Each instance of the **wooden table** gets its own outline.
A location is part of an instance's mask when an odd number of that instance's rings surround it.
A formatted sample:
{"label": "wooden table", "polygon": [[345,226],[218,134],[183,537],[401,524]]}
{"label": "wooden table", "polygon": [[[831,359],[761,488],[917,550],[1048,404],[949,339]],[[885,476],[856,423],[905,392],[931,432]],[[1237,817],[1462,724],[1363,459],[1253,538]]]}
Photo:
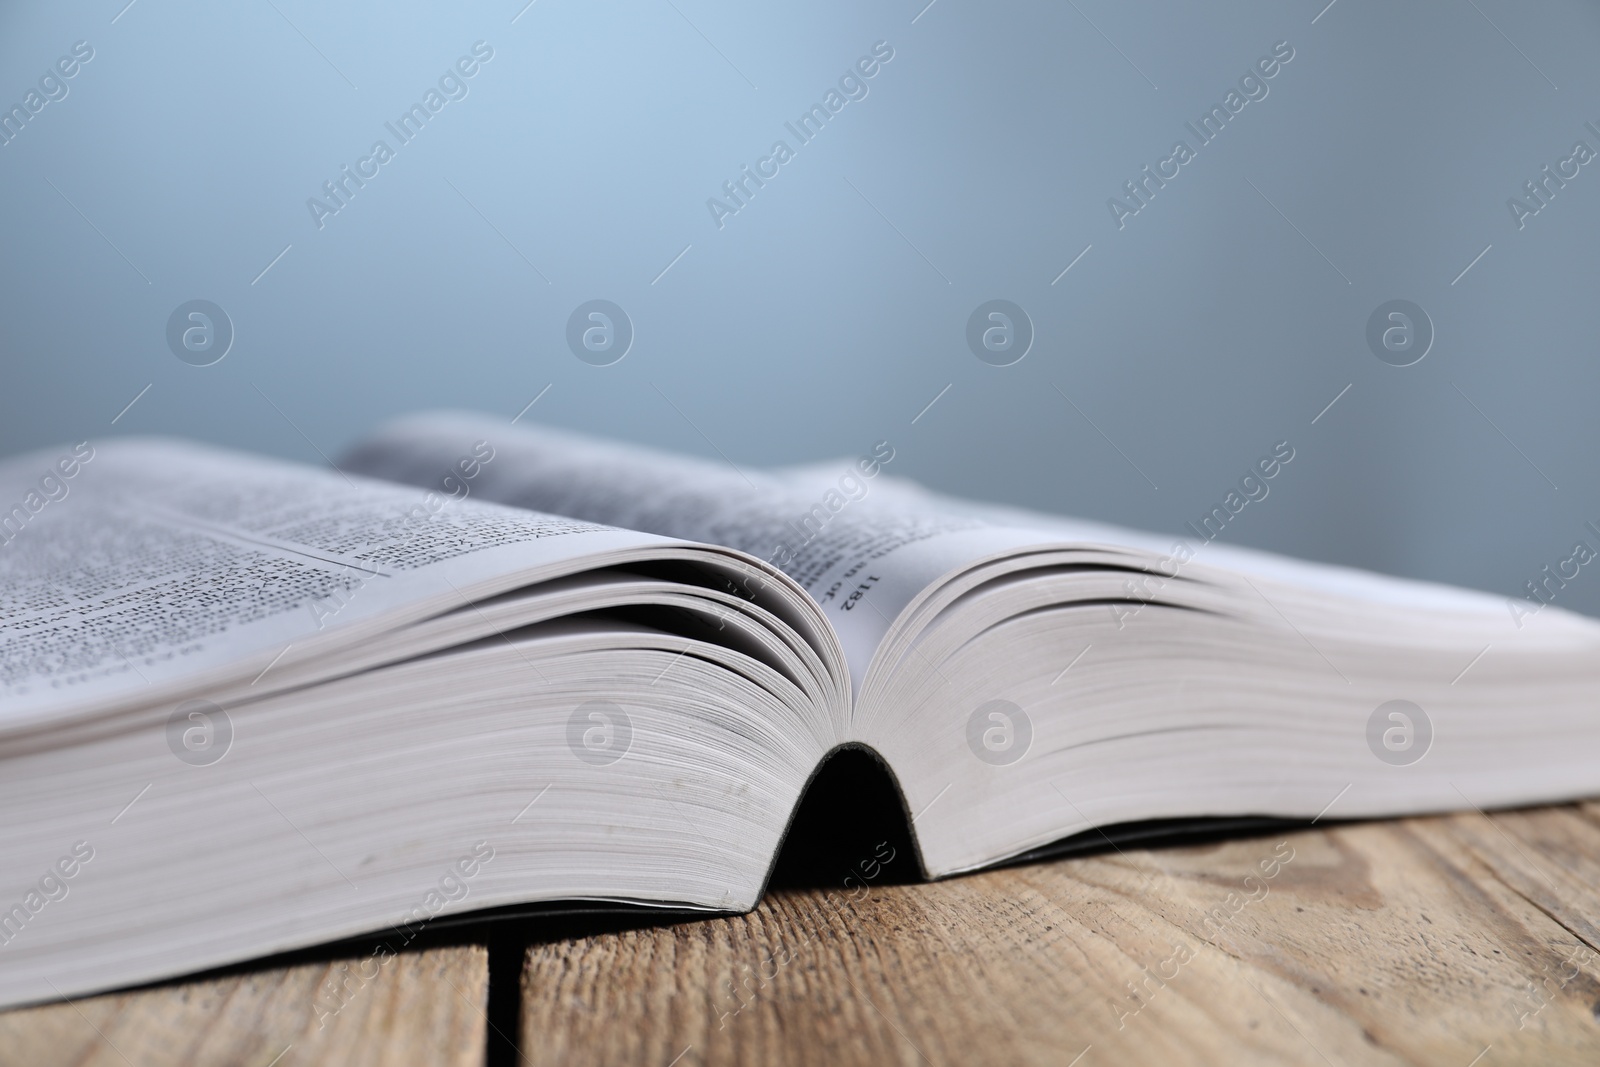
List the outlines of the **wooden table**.
{"label": "wooden table", "polygon": [[405,955],[319,1030],[309,1001],[340,963],[309,962],[0,1014],[0,1063],[36,1065],[205,1064],[477,1064],[518,1062],[508,1043],[518,1035],[523,1063],[613,1063],[659,1067],[741,1063],[898,1064],[1431,1064],[1478,1067],[1511,1063],[1600,1065],[1600,802],[1532,810],[1327,826],[1187,847],[1119,849],[926,884],[888,885],[897,857],[866,887],[776,890],[749,916],[542,940],[492,933],[488,945],[441,945]]}

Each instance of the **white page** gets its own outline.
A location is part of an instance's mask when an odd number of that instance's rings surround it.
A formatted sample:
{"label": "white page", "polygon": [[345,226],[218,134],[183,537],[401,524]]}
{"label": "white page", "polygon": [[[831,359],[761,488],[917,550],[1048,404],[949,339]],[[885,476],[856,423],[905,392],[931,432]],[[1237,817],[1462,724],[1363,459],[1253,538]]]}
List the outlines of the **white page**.
{"label": "white page", "polygon": [[1161,573],[1185,570],[1192,565],[1206,566],[1385,607],[1442,612],[1476,612],[1500,615],[1515,631],[1518,613],[1509,609],[1506,597],[1422,580],[1397,577],[1344,566],[1308,561],[1260,550],[1205,539],[1189,533],[1167,536],[1008,506],[962,500],[906,485],[908,504],[913,493],[931,509],[945,514],[970,516],[1001,526],[1034,530],[1042,537],[1074,543],[1112,545],[1142,550],[1156,556]]}
{"label": "white page", "polygon": [[987,557],[1031,549],[1104,546],[1151,554],[1153,567],[1165,575],[1212,567],[1376,605],[1434,611],[1496,614],[1516,629],[1502,597],[1288,558],[1186,536],[1166,536],[935,494],[893,474],[892,447],[870,446],[861,457],[770,471],[687,457],[469,414],[433,413],[397,420],[361,444],[346,462],[360,471],[425,485],[431,471],[474,439],[493,438],[502,459],[482,478],[482,494],[511,504],[741,549],[778,565],[820,604],[844,646],[857,693],[879,643],[900,611],[942,577]]}
{"label": "white page", "polygon": [[1046,533],[999,528],[983,519],[932,506],[928,495],[891,476],[893,449],[885,442],[867,447],[862,456],[782,471],[764,471],[606,442],[540,427],[514,426],[481,415],[442,413],[409,417],[386,425],[340,461],[347,469],[415,484],[429,484],[441,461],[477,439],[492,440],[498,459],[481,476],[478,491],[492,500],[675,537],[729,546],[769,561],[797,581],[819,604],[842,641],[857,692],[878,645],[900,611],[940,577],[979,558],[1028,545],[1059,540]]}
{"label": "white page", "polygon": [[[153,695],[241,660],[259,661],[395,609],[527,568],[662,539],[458,498],[165,440],[123,440],[38,453],[0,464],[0,500],[16,504],[0,516],[0,726],[13,725],[43,711]],[[487,467],[475,456],[475,475]]]}

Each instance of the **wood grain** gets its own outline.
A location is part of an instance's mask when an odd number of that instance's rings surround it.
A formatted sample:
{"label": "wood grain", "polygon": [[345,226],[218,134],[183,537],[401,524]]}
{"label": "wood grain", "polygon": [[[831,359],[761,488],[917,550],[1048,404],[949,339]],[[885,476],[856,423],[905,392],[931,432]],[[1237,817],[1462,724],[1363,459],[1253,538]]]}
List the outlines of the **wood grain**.
{"label": "wood grain", "polygon": [[[775,892],[751,915],[538,945],[525,955],[522,1062],[667,1064],[780,1063],[1318,1064],[1600,1064],[1600,802],[1526,811],[1355,824],[1185,848],[1116,851],[924,884],[884,885],[911,857],[867,861],[851,889]],[[393,957],[367,982],[346,979],[373,967],[363,959],[279,968],[0,1014],[0,1064],[273,1064],[479,1064],[485,1048],[487,955],[483,948],[448,948]],[[347,990],[335,1014],[329,990],[344,982]]]}
{"label": "wood grain", "polygon": [[0,1065],[112,1067],[159,1065],[242,1065],[286,1067],[327,1064],[396,1067],[482,1064],[485,1046],[487,954],[482,947],[462,947],[289,967],[0,1013]]}
{"label": "wood grain", "polygon": [[1118,852],[984,873],[933,884],[774,893],[751,915],[532,947],[525,958],[522,1042],[524,1063],[730,1064],[734,1063],[923,1064],[1015,1063],[1094,1064],[1582,1064],[1600,1064],[1600,807],[1582,804],[1489,816],[1480,813],[1347,825],[1197,847]]}

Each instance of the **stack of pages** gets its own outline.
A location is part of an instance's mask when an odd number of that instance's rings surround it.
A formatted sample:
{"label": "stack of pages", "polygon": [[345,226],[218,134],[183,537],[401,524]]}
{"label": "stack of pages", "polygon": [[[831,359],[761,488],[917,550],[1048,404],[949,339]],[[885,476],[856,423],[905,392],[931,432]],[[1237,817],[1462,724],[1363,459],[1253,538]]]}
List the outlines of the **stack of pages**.
{"label": "stack of pages", "polygon": [[853,746],[881,757],[901,792],[923,874],[936,878],[1004,860],[1090,828],[1145,819],[1240,816],[1344,818],[1559,801],[1600,792],[1600,624],[1555,608],[1233,549],[1199,536],[1174,539],[940,497],[897,478],[890,445],[819,467],[761,473],[467,415],[427,415],[386,426],[328,472],[165,439],[123,439],[44,451],[0,465],[0,589],[0,1006],[75,996],[378,930],[412,930],[444,914],[535,901],[596,900],[732,911],[755,906],[805,786],[831,752]]}

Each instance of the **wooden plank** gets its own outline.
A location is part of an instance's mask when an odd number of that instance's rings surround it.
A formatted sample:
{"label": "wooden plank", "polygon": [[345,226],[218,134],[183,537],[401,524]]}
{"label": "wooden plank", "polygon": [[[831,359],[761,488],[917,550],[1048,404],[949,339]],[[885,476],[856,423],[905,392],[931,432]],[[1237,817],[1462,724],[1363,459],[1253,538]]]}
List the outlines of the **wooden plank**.
{"label": "wooden plank", "polygon": [[[998,871],[927,885],[884,886],[866,873],[901,871],[910,857],[865,862],[864,888],[775,893],[752,915],[535,947],[525,959],[524,1062],[714,1063],[969,1063],[1250,1063],[1600,1063],[1600,803],[1530,811],[1362,824],[1181,849],[1133,850]],[[0,1063],[55,1064],[340,1064],[481,1063],[484,1046],[487,957],[481,947],[402,954],[365,982],[349,978],[342,1005],[329,992],[372,961],[294,966],[0,1014]]]}
{"label": "wooden plank", "polygon": [[0,1064],[91,1067],[231,1064],[282,1067],[328,1064],[397,1067],[434,1064],[467,1067],[484,1062],[488,967],[486,949],[470,946],[294,966],[0,1013]]}
{"label": "wooden plank", "polygon": [[1594,1064],[1600,1061],[1600,807],[1578,805],[1488,817],[1478,813],[1343,826],[1180,849],[1132,850],[984,873],[933,884],[774,893],[751,915],[532,947],[525,960],[522,1041],[526,1063],[862,1063],[1239,1064]]}

